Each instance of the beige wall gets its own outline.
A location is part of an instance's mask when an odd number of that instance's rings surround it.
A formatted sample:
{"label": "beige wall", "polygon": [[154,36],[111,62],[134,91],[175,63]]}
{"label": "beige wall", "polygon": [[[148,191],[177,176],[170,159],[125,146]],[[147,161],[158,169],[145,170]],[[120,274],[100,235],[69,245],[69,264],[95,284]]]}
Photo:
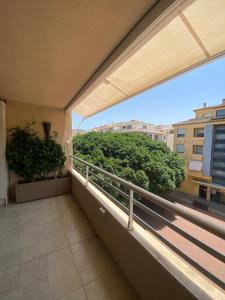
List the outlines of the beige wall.
{"label": "beige wall", "polygon": [[[64,109],[54,108],[29,104],[13,101],[7,101],[6,112],[7,110],[7,130],[14,127],[19,126],[24,126],[26,123],[26,121],[35,121],[35,125],[33,127],[34,130],[38,132],[40,136],[44,136],[44,132],[42,122],[52,122],[51,133],[55,130],[58,134],[57,140],[63,147],[67,155],[72,153],[72,146],[71,142],[67,145],[66,141],[70,140],[72,133],[72,128],[71,113],[65,113]],[[13,172],[10,172],[10,198],[13,199],[14,197],[14,186],[18,178]],[[66,163],[66,168],[69,168],[69,163]]]}
{"label": "beige wall", "polygon": [[4,102],[0,100],[0,205],[4,205],[7,201],[8,176],[7,170],[5,153],[6,147],[6,106]]}
{"label": "beige wall", "polygon": [[187,193],[193,196],[198,196],[199,192],[199,185],[195,183],[192,182],[193,177],[188,175],[187,174],[187,178],[182,182],[181,186],[178,190],[182,191],[183,192]]}
{"label": "beige wall", "polygon": [[[187,179],[183,181],[183,182],[179,190],[180,190],[194,196],[199,196],[199,184],[192,183],[192,179],[201,180],[207,182],[212,182],[212,177],[204,176],[202,172],[188,170],[190,160],[203,161],[203,155],[193,153],[193,145],[204,145],[204,138],[198,137],[194,137],[194,128],[205,128],[207,124],[221,125],[225,124],[224,120],[213,120],[209,122],[186,124],[174,125],[174,151],[176,151],[176,144],[184,144],[184,153],[178,154],[183,157],[185,161],[187,170]],[[195,112],[197,117],[202,117],[202,114],[209,112],[216,116],[216,108],[210,109],[203,109]],[[177,130],[181,128],[185,129],[185,137],[177,137]]]}
{"label": "beige wall", "polygon": [[216,116],[216,111],[219,110],[225,109],[225,105],[221,105],[217,106],[213,106],[200,109],[195,110],[196,117],[199,118],[205,117],[206,115],[211,114],[211,115],[214,119]]}
{"label": "beige wall", "polygon": [[[187,172],[187,176],[186,180],[184,180],[179,190],[185,192],[194,196],[198,196],[199,192],[199,185],[195,183],[191,183],[193,178],[202,179],[206,181],[211,181],[211,177],[209,177],[203,176],[203,173],[201,172],[196,171],[192,171],[188,169],[190,160],[201,161],[203,161],[203,155],[193,153],[193,146],[196,145],[204,145],[204,138],[198,137],[194,137],[194,129],[197,128],[205,128],[205,127],[207,123],[196,123],[198,124],[193,124],[174,126],[175,130],[174,135],[174,151],[176,151],[176,145],[179,144],[184,144],[184,154],[180,153],[179,155],[183,157],[185,161],[186,165]],[[185,130],[185,137],[180,137],[182,138],[177,137],[177,132],[178,128],[184,128]]]}

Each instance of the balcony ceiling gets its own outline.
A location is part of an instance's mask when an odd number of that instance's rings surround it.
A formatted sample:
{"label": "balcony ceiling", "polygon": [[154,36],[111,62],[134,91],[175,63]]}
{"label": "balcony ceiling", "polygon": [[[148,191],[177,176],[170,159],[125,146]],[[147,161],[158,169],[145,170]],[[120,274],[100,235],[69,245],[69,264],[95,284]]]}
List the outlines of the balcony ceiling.
{"label": "balcony ceiling", "polygon": [[150,8],[155,4],[156,0],[123,0],[119,1],[109,0],[82,0],[78,1],[70,0],[63,1],[55,0],[30,0],[10,1],[0,0],[0,97],[29,103],[64,108],[117,45]]}
{"label": "balcony ceiling", "polygon": [[82,116],[87,117],[129,98],[145,90],[155,86],[186,71],[219,57],[224,56],[225,52],[225,0],[178,0],[170,4],[165,10],[160,12],[157,17],[155,12],[160,5],[169,1],[160,1],[148,14],[145,19],[151,20],[148,25],[126,48],[126,46],[111,64],[105,64],[80,92],[73,99],[67,109],[72,109]]}

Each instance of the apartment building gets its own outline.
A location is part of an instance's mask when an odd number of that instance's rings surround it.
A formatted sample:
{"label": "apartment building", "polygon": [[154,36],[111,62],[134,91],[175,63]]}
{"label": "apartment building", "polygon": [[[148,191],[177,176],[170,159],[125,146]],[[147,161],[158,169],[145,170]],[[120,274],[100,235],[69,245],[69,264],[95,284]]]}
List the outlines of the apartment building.
{"label": "apartment building", "polygon": [[183,156],[186,162],[187,172],[187,178],[183,183],[180,189],[183,191],[195,196],[205,199],[225,203],[225,98],[220,105],[207,107],[205,103],[203,107],[195,110],[195,118],[174,124],[174,151]]}
{"label": "apartment building", "polygon": [[86,134],[88,131],[86,130],[78,129],[74,129],[73,128],[72,133],[73,136]]}
{"label": "apartment building", "polygon": [[110,131],[117,132],[132,132],[143,133],[147,135],[152,139],[157,141],[161,141],[165,142],[170,149],[173,150],[174,138],[173,127],[168,125],[155,125],[151,123],[147,123],[142,121],[134,120],[130,120],[132,121],[124,122],[114,123],[94,128],[92,131],[99,132],[106,132]]}

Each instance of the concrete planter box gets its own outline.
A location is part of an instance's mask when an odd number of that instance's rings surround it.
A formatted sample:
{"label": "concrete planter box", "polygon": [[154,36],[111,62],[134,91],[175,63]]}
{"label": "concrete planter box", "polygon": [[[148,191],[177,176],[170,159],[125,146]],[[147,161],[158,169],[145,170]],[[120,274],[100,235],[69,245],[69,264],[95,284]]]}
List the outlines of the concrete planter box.
{"label": "concrete planter box", "polygon": [[64,194],[71,193],[71,177],[69,176],[61,176],[63,177],[55,178],[51,178],[47,180],[38,180],[33,182],[25,183],[17,183],[16,186],[16,203],[18,203],[35,200]]}
{"label": "concrete planter box", "polygon": [[65,176],[61,176],[63,177],[56,178],[56,195],[59,195],[68,194],[72,192],[72,180],[71,176],[67,175]]}

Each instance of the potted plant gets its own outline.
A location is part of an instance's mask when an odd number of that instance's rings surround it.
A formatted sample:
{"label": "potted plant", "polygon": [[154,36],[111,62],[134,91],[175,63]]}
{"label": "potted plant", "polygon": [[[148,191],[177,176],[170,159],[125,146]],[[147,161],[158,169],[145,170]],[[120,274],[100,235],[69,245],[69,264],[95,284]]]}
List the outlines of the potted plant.
{"label": "potted plant", "polygon": [[71,178],[67,175],[63,175],[64,164],[66,159],[62,146],[55,141],[56,135],[55,134],[47,139],[40,138],[37,133],[33,130],[31,126],[34,123],[27,123],[25,127],[18,127],[10,129],[10,140],[7,146],[6,156],[8,161],[8,167],[23,179],[17,182],[16,187],[16,202],[18,203],[33,200],[44,198],[71,192]]}

